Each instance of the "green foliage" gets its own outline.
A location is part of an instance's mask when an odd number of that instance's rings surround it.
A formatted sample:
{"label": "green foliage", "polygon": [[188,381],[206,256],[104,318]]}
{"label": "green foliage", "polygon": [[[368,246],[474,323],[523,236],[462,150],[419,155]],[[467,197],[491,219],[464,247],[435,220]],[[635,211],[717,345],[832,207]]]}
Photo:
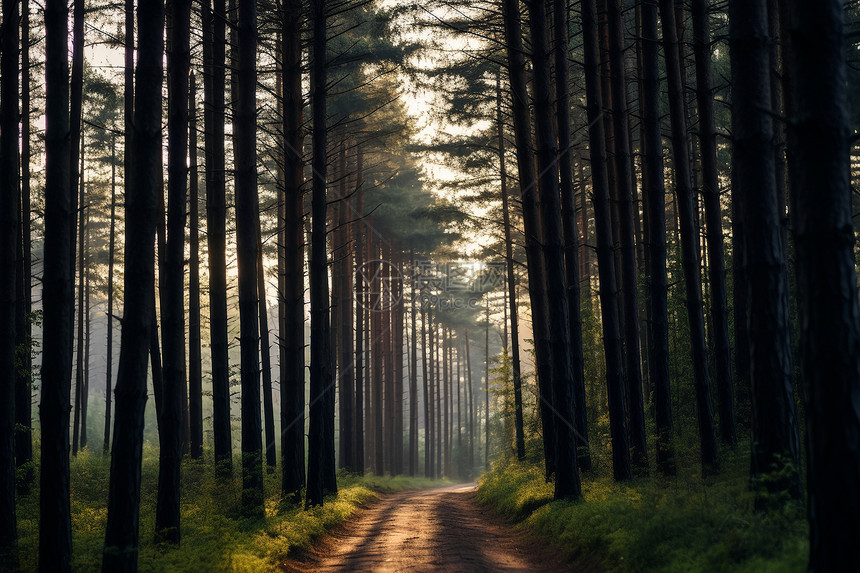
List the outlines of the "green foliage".
{"label": "green foliage", "polygon": [[[676,478],[649,477],[623,483],[615,483],[609,475],[597,474],[583,480],[584,502],[552,501],[553,485],[545,481],[541,467],[513,462],[498,465],[479,482],[478,499],[511,520],[546,539],[584,566],[616,571],[750,571],[802,571],[806,565],[808,531],[802,506],[789,504],[777,512],[753,512],[753,493],[748,488],[748,460],[745,454],[724,452],[725,466],[721,476],[701,480],[696,455],[684,457]],[[741,446],[739,452],[749,451]]]}
{"label": "green foliage", "polygon": [[[340,493],[327,499],[325,505],[306,510],[280,500],[280,473],[265,472],[265,518],[248,518],[243,515],[240,498],[242,484],[238,471],[232,479],[218,481],[210,455],[205,461],[184,460],[182,469],[181,516],[182,539],[179,547],[159,545],[154,542],[154,532],[158,467],[157,450],[147,445],[144,451],[141,498],[139,571],[143,572],[220,571],[275,571],[283,561],[306,548],[327,530],[346,519],[362,504],[376,497],[377,492],[389,492],[438,485],[443,482],[412,478],[339,475]],[[73,535],[73,571],[99,571],[107,519],[107,501],[111,460],[84,448],[71,462],[71,508]],[[39,495],[36,487],[31,492],[18,498],[19,550],[23,571],[37,570]],[[238,458],[233,464],[239,468]]]}

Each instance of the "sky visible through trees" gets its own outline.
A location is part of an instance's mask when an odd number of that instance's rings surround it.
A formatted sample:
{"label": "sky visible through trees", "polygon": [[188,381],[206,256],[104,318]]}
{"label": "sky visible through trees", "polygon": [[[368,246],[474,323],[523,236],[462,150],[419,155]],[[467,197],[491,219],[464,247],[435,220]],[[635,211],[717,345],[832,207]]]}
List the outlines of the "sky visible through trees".
{"label": "sky visible through trees", "polygon": [[[600,507],[606,487],[625,500],[674,483],[679,504],[735,488],[721,507],[752,533],[785,518],[790,535],[769,549],[725,549],[730,568],[758,558],[801,562],[817,572],[860,569],[853,545],[860,533],[860,400],[860,314],[858,284],[860,82],[857,3],[832,0],[556,0],[530,1],[188,0],[2,2],[0,26],[0,569],[133,571],[198,547],[200,520],[218,520],[226,537],[264,531],[273,539],[345,519],[369,490],[477,480],[479,497],[504,514],[511,490],[521,496],[514,520],[550,505],[529,527],[610,570],[624,559],[537,525],[561,507]],[[200,551],[217,564],[253,554],[261,569],[283,567],[297,549],[263,550],[260,539]],[[736,530],[720,532],[710,549],[741,544]],[[640,560],[648,570],[674,566],[651,556]],[[154,566],[188,570],[179,560]]]}

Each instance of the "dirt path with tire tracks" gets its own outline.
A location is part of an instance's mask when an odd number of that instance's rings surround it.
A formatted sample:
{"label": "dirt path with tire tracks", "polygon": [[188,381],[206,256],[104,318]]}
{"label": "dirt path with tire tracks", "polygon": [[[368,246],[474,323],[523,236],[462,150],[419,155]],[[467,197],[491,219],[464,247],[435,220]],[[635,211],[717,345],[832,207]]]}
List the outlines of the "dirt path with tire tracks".
{"label": "dirt path with tire tracks", "polygon": [[284,564],[284,570],[297,573],[354,571],[371,572],[500,572],[577,571],[575,567],[565,562],[544,545],[526,538],[475,502],[475,484],[403,492],[384,496],[367,508],[359,510],[345,525],[327,535],[299,559]]}

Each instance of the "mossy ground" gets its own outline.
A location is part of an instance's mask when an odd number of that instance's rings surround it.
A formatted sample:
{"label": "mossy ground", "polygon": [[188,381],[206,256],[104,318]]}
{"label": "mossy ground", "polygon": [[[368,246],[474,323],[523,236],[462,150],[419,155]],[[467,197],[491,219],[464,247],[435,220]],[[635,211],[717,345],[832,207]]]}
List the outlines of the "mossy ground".
{"label": "mossy ground", "polygon": [[536,464],[509,462],[499,464],[479,481],[478,499],[527,530],[549,541],[576,561],[599,570],[681,572],[750,572],[805,571],[808,550],[808,531],[804,507],[799,503],[789,503],[780,510],[765,514],[753,512],[753,494],[748,487],[748,448],[741,444],[736,451],[724,453],[722,473],[703,479],[693,463],[679,466],[677,477],[640,477],[626,483],[617,483],[599,471],[583,477],[583,502],[552,501],[553,485],[545,481],[542,467]]}
{"label": "mossy ground", "polygon": [[[139,570],[143,572],[226,571],[249,572],[276,571],[280,563],[304,549],[327,530],[346,519],[361,505],[381,493],[447,483],[419,478],[339,475],[339,493],[327,499],[325,505],[307,510],[280,503],[280,473],[265,471],[265,518],[249,519],[243,516],[240,505],[241,480],[238,460],[235,465],[234,478],[225,483],[217,481],[211,458],[201,461],[187,460],[183,461],[181,512],[182,541],[179,546],[159,546],[154,541],[154,534],[158,465],[157,450],[146,448],[142,472]],[[99,571],[107,516],[107,497],[109,481],[109,459],[85,450],[71,461],[71,505],[73,536],[72,570],[78,572]],[[23,571],[35,571],[37,567],[38,543],[38,490],[35,486],[31,492],[18,498],[19,556]]]}

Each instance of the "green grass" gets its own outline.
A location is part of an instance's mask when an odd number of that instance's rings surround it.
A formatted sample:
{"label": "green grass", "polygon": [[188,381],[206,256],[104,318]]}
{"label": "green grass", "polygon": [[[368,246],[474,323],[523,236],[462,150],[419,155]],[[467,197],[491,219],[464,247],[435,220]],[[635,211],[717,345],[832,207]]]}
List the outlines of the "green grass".
{"label": "green grass", "polygon": [[[583,502],[552,501],[553,485],[544,481],[542,468],[515,462],[500,464],[479,481],[478,499],[521,527],[549,541],[576,561],[599,570],[681,572],[751,572],[805,571],[808,548],[808,532],[804,509],[800,504],[790,504],[781,511],[767,514],[753,512],[753,496],[747,486],[748,457],[730,452],[723,458],[723,470],[720,475],[702,480],[697,471],[680,469],[676,478],[645,477],[621,484],[604,475],[585,476],[583,480]],[[739,446],[738,452],[749,451]]]}
{"label": "green grass", "polygon": [[[235,465],[235,478],[225,484],[217,482],[211,459],[201,462],[187,460],[183,463],[181,516],[182,540],[179,547],[159,546],[153,542],[158,468],[157,451],[148,447],[144,453],[142,476],[139,570],[143,572],[222,571],[251,572],[274,571],[286,559],[305,549],[328,529],[344,521],[360,506],[382,493],[439,485],[445,482],[417,478],[339,475],[339,494],[328,497],[324,506],[308,510],[280,504],[280,474],[266,471],[265,479],[265,519],[243,518],[239,502],[241,487],[238,460]],[[71,506],[73,533],[72,571],[99,571],[107,516],[107,496],[109,481],[109,459],[84,450],[71,463]],[[19,551],[23,571],[35,571],[37,567],[38,541],[38,491],[35,487],[31,493],[18,497]]]}

